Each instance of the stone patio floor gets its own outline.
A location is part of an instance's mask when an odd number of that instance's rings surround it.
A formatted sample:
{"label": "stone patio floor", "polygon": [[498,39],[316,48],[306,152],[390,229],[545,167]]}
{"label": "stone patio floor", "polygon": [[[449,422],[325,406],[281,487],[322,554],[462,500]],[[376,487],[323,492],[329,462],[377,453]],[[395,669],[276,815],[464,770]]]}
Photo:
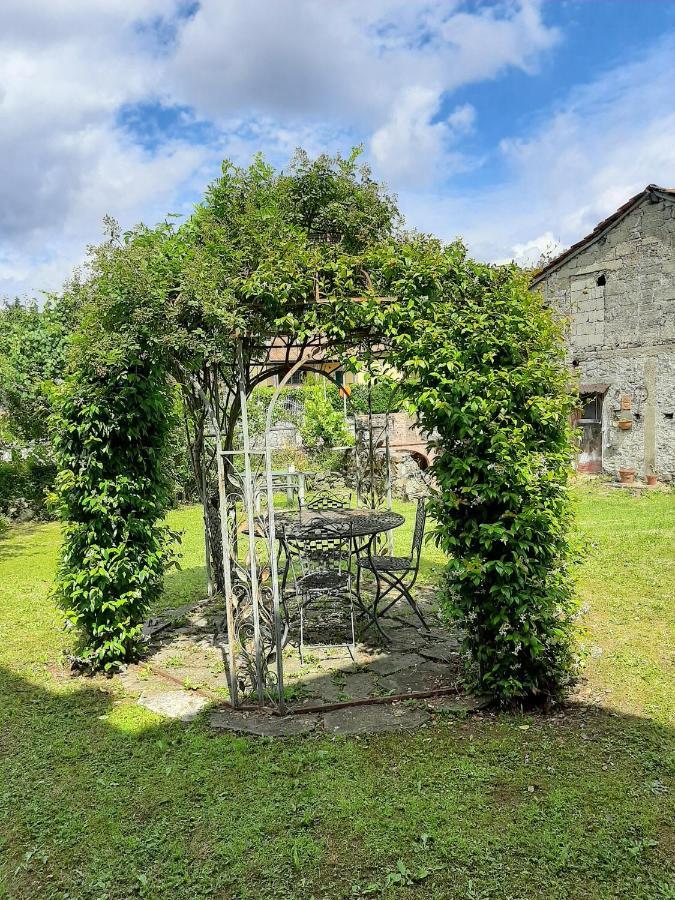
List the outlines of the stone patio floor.
{"label": "stone patio floor", "polygon": [[258,735],[281,737],[317,731],[333,734],[362,734],[420,728],[432,723],[435,716],[472,711],[486,705],[481,699],[462,691],[458,635],[443,626],[437,610],[433,589],[424,587],[415,593],[430,628],[425,631],[405,602],[397,604],[383,624],[391,640],[386,643],[373,628],[358,634],[355,652],[345,642],[350,634],[348,623],[331,621],[321,643],[306,644],[302,663],[293,634],[284,652],[284,684],[290,714],[281,717],[268,711],[234,710],[228,704],[229,693],[225,669],[226,639],[223,603],[215,599],[176,609],[146,623],[147,653],[142,661],[127,668],[120,677],[125,693],[136,697],[139,704],[159,714],[188,722],[209,706],[208,721],[213,728]]}

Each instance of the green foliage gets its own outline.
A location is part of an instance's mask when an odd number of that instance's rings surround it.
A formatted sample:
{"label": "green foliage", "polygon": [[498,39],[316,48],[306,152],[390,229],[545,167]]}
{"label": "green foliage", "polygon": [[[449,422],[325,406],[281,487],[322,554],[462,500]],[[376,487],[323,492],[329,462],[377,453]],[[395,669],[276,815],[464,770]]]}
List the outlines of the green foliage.
{"label": "green foliage", "polygon": [[160,595],[165,566],[171,558],[171,535],[162,523],[171,491],[166,469],[167,443],[172,425],[172,394],[164,362],[163,330],[158,316],[165,287],[162,281],[165,262],[161,247],[137,234],[120,245],[114,240],[101,248],[92,261],[93,275],[83,317],[87,327],[78,334],[76,370],[62,393],[54,423],[55,451],[59,467],[57,490],[61,514],[67,523],[57,586],[58,602],[81,635],[81,660],[87,667],[109,670],[135,656],[148,606]]}
{"label": "green foliage", "polygon": [[342,412],[334,409],[330,402],[324,394],[321,386],[316,385],[306,398],[301,429],[303,443],[310,448],[330,449],[334,447],[345,446],[352,442],[353,438],[348,429]]}
{"label": "green foliage", "polygon": [[385,327],[392,345],[391,360],[403,374],[402,391],[415,407],[437,453],[432,468],[437,488],[430,505],[437,524],[434,541],[449,557],[445,600],[448,611],[466,632],[465,645],[476,667],[477,686],[504,702],[560,696],[576,672],[574,621],[575,610],[569,539],[570,514],[566,483],[571,462],[568,423],[572,404],[559,329],[538,295],[530,292],[516,269],[471,263],[460,245],[443,248],[431,241],[422,240],[380,258],[380,276],[402,303],[387,309]]}
{"label": "green foliage", "polygon": [[[398,382],[385,376],[378,375],[370,386],[370,402],[373,414],[382,414],[388,412],[396,412],[401,409],[402,395],[398,387]],[[365,383],[354,383],[349,386],[350,392],[347,402],[347,415],[361,414],[368,414],[369,398],[369,385]],[[334,390],[327,394],[334,409],[342,411],[344,407],[343,400],[338,391]]]}
{"label": "green foliage", "polygon": [[0,539],[4,538],[8,534],[10,530],[10,524],[8,518],[0,512]]}
{"label": "green foliage", "polygon": [[82,657],[89,666],[108,670],[133,657],[138,647],[143,619],[150,604],[158,597],[169,552],[170,535],[160,523],[169,499],[169,486],[163,470],[166,440],[170,430],[169,405],[164,370],[138,361],[134,366],[119,364],[107,368],[102,374],[82,371],[70,385],[58,414],[56,448],[60,469],[57,485],[63,517],[68,521],[58,583],[58,598],[68,618],[82,634]]}
{"label": "green foliage", "polygon": [[42,310],[36,304],[24,305],[17,302],[0,307],[0,407],[4,412],[1,423],[0,442],[23,445],[46,441],[48,420],[51,409],[51,399],[55,386],[64,376],[67,338],[72,326],[72,311],[67,303],[58,301],[47,303]]}
{"label": "green foliage", "polygon": [[[282,422],[290,422],[296,425],[300,431],[305,449],[311,451],[319,449],[328,450],[337,446],[349,446],[353,441],[353,436],[344,419],[343,405],[333,405],[333,395],[338,396],[338,390],[331,384],[324,392],[324,384],[320,381],[304,385],[282,388],[272,414],[272,425]],[[264,434],[266,417],[275,388],[257,388],[251,396],[248,407],[249,419],[249,426],[252,436]]]}
{"label": "green foliage", "polygon": [[182,413],[182,401],[178,389],[173,389],[172,394],[172,420],[166,448],[166,468],[165,473],[170,483],[171,499],[172,505],[198,501],[200,496],[193,469],[190,463],[190,453]]}
{"label": "green foliage", "polygon": [[381,186],[373,180],[368,166],[357,164],[360,148],[356,148],[346,158],[339,155],[333,157],[323,154],[312,160],[304,150],[297,151],[290,165],[288,174],[280,178],[281,187],[286,196],[282,206],[289,222],[306,232],[310,237],[339,244],[349,253],[358,253],[374,243],[389,236],[399,217],[395,199],[384,192]]}
{"label": "green foliage", "polygon": [[14,515],[29,510],[31,514],[41,519],[50,518],[50,512],[47,502],[49,492],[52,490],[57,468],[51,459],[43,459],[36,453],[32,453],[24,459],[16,452],[11,460],[4,461],[0,460],[0,513]]}
{"label": "green foliage", "polygon": [[[300,385],[282,388],[272,414],[272,425],[282,422],[291,422],[299,427],[301,423],[307,398],[313,393],[313,386]],[[265,425],[270,403],[275,392],[275,387],[257,387],[249,398],[248,408],[249,420],[249,427],[252,435],[258,435],[264,432]]]}

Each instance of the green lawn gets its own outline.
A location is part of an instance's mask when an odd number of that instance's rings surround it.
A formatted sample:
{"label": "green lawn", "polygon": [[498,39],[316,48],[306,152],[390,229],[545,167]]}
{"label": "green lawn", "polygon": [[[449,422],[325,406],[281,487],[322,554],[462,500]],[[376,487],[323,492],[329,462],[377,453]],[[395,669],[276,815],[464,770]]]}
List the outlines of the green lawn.
{"label": "green lawn", "polygon": [[[69,639],[48,596],[58,548],[58,526],[18,527],[0,546],[0,898],[330,898],[362,896],[462,898],[675,898],[673,820],[674,695],[671,663],[675,592],[675,494],[655,493],[636,498],[608,488],[577,487],[578,524],[592,545],[580,573],[579,590],[585,605],[589,659],[579,698],[554,716],[490,714],[468,718],[448,717],[417,733],[337,740],[318,736],[276,742],[211,733],[202,720],[188,726],[167,722],[127,700],[112,681],[66,677],[59,658]],[[173,512],[170,522],[185,531],[185,568],[169,577],[164,605],[177,605],[202,594],[203,550],[198,509]],[[443,561],[429,551],[423,576],[430,579]]]}

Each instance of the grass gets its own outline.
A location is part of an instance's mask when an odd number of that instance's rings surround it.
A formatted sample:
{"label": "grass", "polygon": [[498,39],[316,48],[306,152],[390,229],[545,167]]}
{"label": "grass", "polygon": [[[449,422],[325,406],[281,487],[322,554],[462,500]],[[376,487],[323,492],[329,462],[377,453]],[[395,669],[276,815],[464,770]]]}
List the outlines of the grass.
{"label": "grass", "polygon": [[[486,714],[469,718],[447,717],[416,733],[343,740],[317,736],[277,742],[212,733],[202,720],[188,726],[165,721],[122,697],[112,681],[64,677],[57,663],[69,640],[48,597],[60,536],[56,525],[16,528],[0,547],[0,898],[315,898],[367,896],[450,898],[673,898],[673,687],[668,655],[673,645],[675,495],[657,493],[638,498],[613,490],[588,486],[575,489],[579,526],[592,544],[580,574],[579,591],[587,609],[589,659],[582,699],[553,715]],[[171,524],[185,530],[185,568],[168,579],[165,605],[178,605],[201,595],[203,550],[198,509],[173,512]],[[428,553],[424,577],[431,578],[443,560]]]}

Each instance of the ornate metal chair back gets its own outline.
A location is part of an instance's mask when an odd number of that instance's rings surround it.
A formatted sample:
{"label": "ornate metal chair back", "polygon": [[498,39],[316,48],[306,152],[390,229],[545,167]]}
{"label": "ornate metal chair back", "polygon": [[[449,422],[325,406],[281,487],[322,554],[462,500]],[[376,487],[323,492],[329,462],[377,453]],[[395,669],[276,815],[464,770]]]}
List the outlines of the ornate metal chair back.
{"label": "ornate metal chair back", "polygon": [[291,566],[294,570],[296,563],[299,570],[294,572],[295,578],[322,573],[336,573],[343,574],[349,572],[351,568],[352,544],[352,527],[348,524],[329,523],[322,521],[284,529],[282,537],[286,553],[291,561]]}
{"label": "ornate metal chair back", "polygon": [[351,494],[344,496],[339,496],[325,492],[320,492],[311,497],[305,504],[305,508],[316,511],[336,510],[349,508],[351,501]]}

